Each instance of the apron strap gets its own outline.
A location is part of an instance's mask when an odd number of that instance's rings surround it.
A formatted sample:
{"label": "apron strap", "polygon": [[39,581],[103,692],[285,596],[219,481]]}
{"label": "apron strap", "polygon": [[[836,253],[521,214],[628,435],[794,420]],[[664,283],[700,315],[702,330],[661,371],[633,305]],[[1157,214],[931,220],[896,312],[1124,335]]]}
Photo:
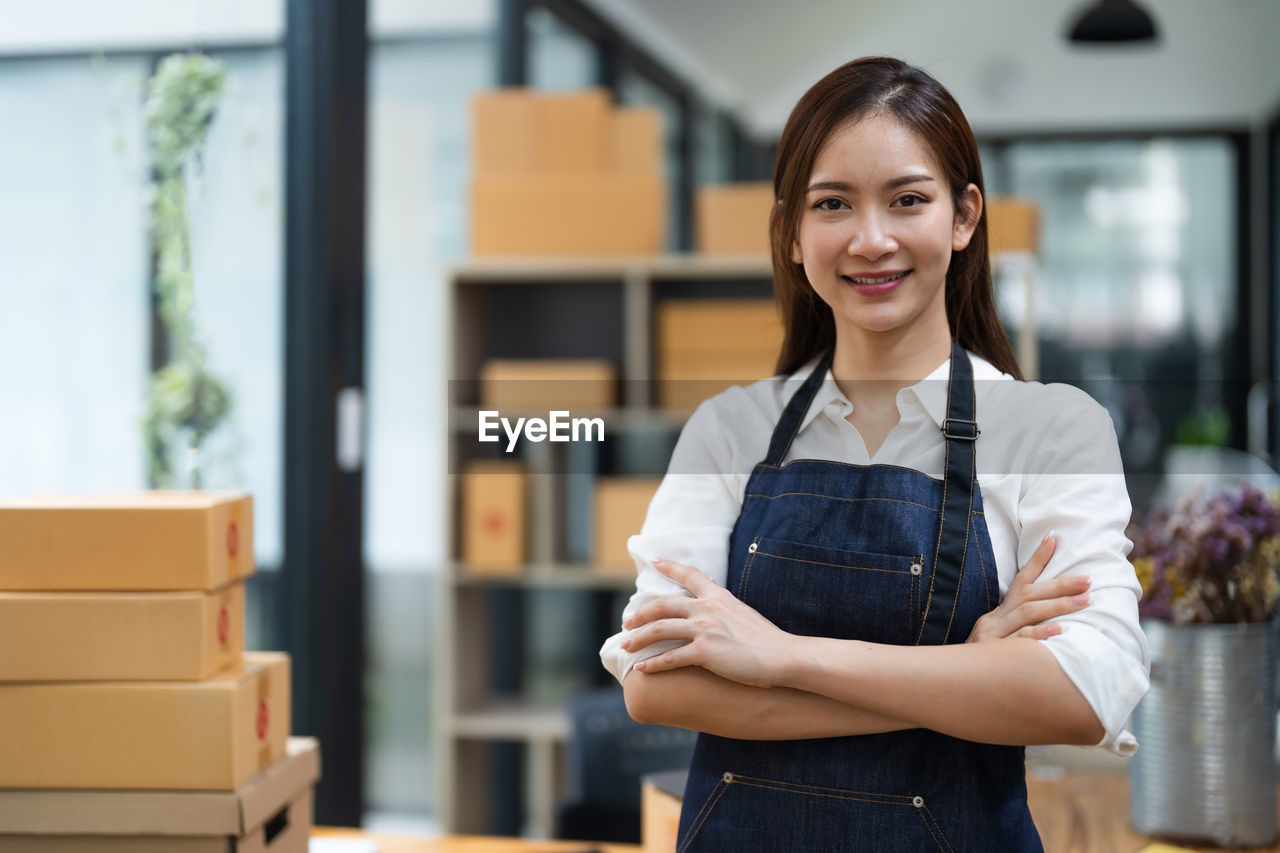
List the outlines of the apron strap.
{"label": "apron strap", "polygon": [[834,351],[834,346],[822,356],[813,370],[798,390],[793,394],[774,429],[766,459],[762,464],[774,467],[780,467],[799,428],[816,395],[818,389],[824,380],[832,362]]}
{"label": "apron strap", "polygon": [[915,644],[940,645],[948,642],[959,588],[967,555],[974,493],[976,486],[976,441],[980,431],[975,419],[976,398],[970,359],[958,342],[953,342],[949,381],[947,414],[942,426],[946,456],[941,513],[931,581],[920,631]]}

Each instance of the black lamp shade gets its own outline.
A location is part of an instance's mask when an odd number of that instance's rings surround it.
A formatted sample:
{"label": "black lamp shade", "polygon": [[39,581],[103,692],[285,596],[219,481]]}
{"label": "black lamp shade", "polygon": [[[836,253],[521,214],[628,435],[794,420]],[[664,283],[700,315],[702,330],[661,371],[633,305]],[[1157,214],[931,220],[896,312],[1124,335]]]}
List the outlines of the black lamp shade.
{"label": "black lamp shade", "polygon": [[1130,0],[1101,0],[1083,12],[1071,30],[1070,41],[1080,43],[1105,43],[1150,41],[1156,38],[1155,23],[1149,14]]}

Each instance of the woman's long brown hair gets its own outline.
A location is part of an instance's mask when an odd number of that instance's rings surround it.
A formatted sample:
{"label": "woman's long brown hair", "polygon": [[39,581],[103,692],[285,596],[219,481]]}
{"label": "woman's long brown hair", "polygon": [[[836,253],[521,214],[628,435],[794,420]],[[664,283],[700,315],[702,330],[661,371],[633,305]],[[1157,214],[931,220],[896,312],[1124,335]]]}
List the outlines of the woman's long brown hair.
{"label": "woman's long brown hair", "polygon": [[[872,114],[888,114],[919,135],[932,152],[950,188],[957,216],[966,214],[959,205],[965,189],[971,182],[985,195],[977,144],[965,116],[951,94],[928,73],[893,58],[869,57],[850,62],[827,75],[802,96],[791,113],[782,134],[775,159],[774,182],[775,207],[769,224],[775,292],[786,332],[776,371],[785,376],[835,344],[835,329],[832,311],[811,288],[801,264],[793,263],[791,254],[815,159],[831,135],[844,125]],[[1014,353],[997,315],[988,252],[987,214],[985,204],[967,248],[952,254],[945,285],[946,312],[953,339],[1013,377],[1022,378]]]}

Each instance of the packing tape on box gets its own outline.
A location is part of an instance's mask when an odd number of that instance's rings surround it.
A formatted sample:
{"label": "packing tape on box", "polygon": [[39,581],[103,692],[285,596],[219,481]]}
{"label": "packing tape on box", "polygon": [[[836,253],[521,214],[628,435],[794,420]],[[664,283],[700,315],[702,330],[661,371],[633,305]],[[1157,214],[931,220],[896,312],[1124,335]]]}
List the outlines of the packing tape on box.
{"label": "packing tape on box", "polygon": [[270,729],[269,708],[268,702],[270,681],[268,668],[263,665],[258,676],[258,699],[255,726],[256,735],[260,743],[258,755],[258,769],[262,771],[271,761],[271,752],[269,734]]}
{"label": "packing tape on box", "polygon": [[226,651],[230,645],[231,636],[230,613],[232,588],[229,586],[219,595],[217,603],[217,612],[214,626],[219,649]]}

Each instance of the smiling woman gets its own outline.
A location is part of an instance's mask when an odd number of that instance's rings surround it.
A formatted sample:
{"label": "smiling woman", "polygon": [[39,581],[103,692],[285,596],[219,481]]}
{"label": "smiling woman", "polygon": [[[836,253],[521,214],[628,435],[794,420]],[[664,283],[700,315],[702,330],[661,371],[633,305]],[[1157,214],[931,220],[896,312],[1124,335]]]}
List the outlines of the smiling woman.
{"label": "smiling woman", "polygon": [[722,392],[701,405],[686,426],[640,534],[627,543],[639,569],[637,589],[601,659],[623,683],[630,712],[639,720],[695,728],[700,734],[684,799],[678,850],[832,850],[908,851],[1042,851],[1027,805],[1023,746],[1033,744],[1095,744],[1127,756],[1137,747],[1124,722],[1147,687],[1148,649],[1137,622],[1138,585],[1126,557],[1129,506],[1113,427],[1104,409],[1072,387],[1023,382],[996,314],[989,266],[981,171],[970,127],[950,94],[926,73],[893,59],[869,58],[836,69],[801,98],[783,132],[776,161],[771,235],[775,288],[786,331],[776,378]]}

